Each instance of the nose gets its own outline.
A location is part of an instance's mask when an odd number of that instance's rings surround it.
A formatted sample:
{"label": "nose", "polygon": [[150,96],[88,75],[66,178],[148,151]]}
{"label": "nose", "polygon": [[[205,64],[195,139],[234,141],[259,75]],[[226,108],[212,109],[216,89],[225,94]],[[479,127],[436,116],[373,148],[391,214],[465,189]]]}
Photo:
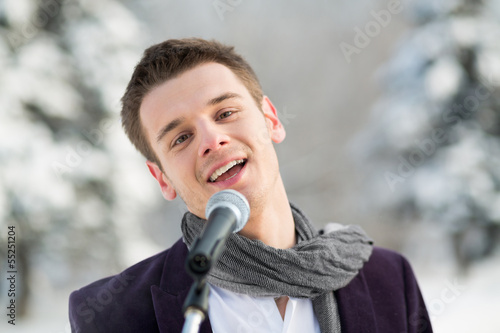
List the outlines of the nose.
{"label": "nose", "polygon": [[198,153],[200,157],[208,156],[211,152],[216,151],[220,149],[224,146],[228,144],[230,139],[228,135],[223,132],[222,129],[215,124],[209,124],[205,123],[205,124],[200,125],[199,130],[198,128],[200,141]]}

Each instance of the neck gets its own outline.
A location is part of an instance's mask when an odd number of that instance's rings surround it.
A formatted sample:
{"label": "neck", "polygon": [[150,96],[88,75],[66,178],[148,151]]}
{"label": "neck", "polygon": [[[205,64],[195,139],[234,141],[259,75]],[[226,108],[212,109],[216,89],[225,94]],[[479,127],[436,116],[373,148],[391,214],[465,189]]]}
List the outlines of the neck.
{"label": "neck", "polygon": [[275,248],[284,249],[293,247],[296,243],[295,226],[291,209],[284,186],[280,177],[276,189],[261,204],[252,205],[252,212],[249,220],[245,227],[238,233],[250,239],[258,239],[267,245]]}

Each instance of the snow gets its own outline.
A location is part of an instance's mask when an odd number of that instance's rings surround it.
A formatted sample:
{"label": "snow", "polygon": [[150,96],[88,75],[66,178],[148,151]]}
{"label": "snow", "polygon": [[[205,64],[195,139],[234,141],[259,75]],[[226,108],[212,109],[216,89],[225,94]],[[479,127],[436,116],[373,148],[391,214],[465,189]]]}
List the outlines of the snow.
{"label": "snow", "polygon": [[457,91],[462,81],[463,71],[456,61],[450,57],[442,57],[435,62],[428,70],[426,76],[425,83],[427,91],[430,96],[430,98],[438,100],[446,100],[452,97]]}
{"label": "snow", "polygon": [[3,0],[3,8],[7,14],[7,16],[14,26],[22,27],[25,23],[26,17],[31,17],[36,9],[36,3],[32,1],[28,0]]}
{"label": "snow", "polygon": [[435,332],[452,333],[468,333],[472,332],[491,333],[498,333],[500,329],[500,317],[498,313],[500,302],[500,268],[498,264],[500,257],[500,253],[492,258],[474,265],[468,273],[463,276],[457,273],[453,266],[442,263],[431,268],[425,267],[425,263],[421,263],[415,268],[419,282],[431,319]]}
{"label": "snow", "polygon": [[500,58],[497,57],[496,54],[500,53],[500,50],[492,51],[494,50],[484,50],[479,52],[478,57],[477,64],[481,77],[487,82],[496,86],[500,86]]}

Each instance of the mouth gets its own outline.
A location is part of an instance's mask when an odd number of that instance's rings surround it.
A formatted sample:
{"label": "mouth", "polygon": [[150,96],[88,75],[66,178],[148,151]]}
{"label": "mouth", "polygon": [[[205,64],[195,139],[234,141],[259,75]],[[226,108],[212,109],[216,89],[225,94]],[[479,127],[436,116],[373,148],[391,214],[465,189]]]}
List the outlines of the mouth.
{"label": "mouth", "polygon": [[244,166],[247,160],[245,159],[237,159],[239,160],[234,160],[219,168],[213,172],[208,181],[212,183],[224,181],[232,178],[236,176],[241,170]]}

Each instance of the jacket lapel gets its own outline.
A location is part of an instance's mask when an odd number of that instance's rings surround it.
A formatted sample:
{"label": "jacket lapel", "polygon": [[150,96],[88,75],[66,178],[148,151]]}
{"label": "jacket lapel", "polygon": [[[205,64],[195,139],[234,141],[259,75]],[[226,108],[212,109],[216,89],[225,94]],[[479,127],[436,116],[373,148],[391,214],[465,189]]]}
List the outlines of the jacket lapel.
{"label": "jacket lapel", "polygon": [[370,333],[378,332],[376,323],[376,317],[373,307],[373,303],[363,270],[362,269],[359,273],[347,286],[335,291],[335,296],[339,312],[341,323],[341,328],[343,333],[353,333],[357,332]]}
{"label": "jacket lapel", "polygon": [[[188,251],[187,247],[180,239],[168,252],[166,256],[161,279],[160,286],[152,285],[151,290],[155,313],[160,333],[181,332],[184,322],[184,315],[182,311],[183,303],[186,298],[193,280],[186,272],[184,266]],[[200,333],[211,333],[212,331],[208,318],[202,322],[200,329]]]}

